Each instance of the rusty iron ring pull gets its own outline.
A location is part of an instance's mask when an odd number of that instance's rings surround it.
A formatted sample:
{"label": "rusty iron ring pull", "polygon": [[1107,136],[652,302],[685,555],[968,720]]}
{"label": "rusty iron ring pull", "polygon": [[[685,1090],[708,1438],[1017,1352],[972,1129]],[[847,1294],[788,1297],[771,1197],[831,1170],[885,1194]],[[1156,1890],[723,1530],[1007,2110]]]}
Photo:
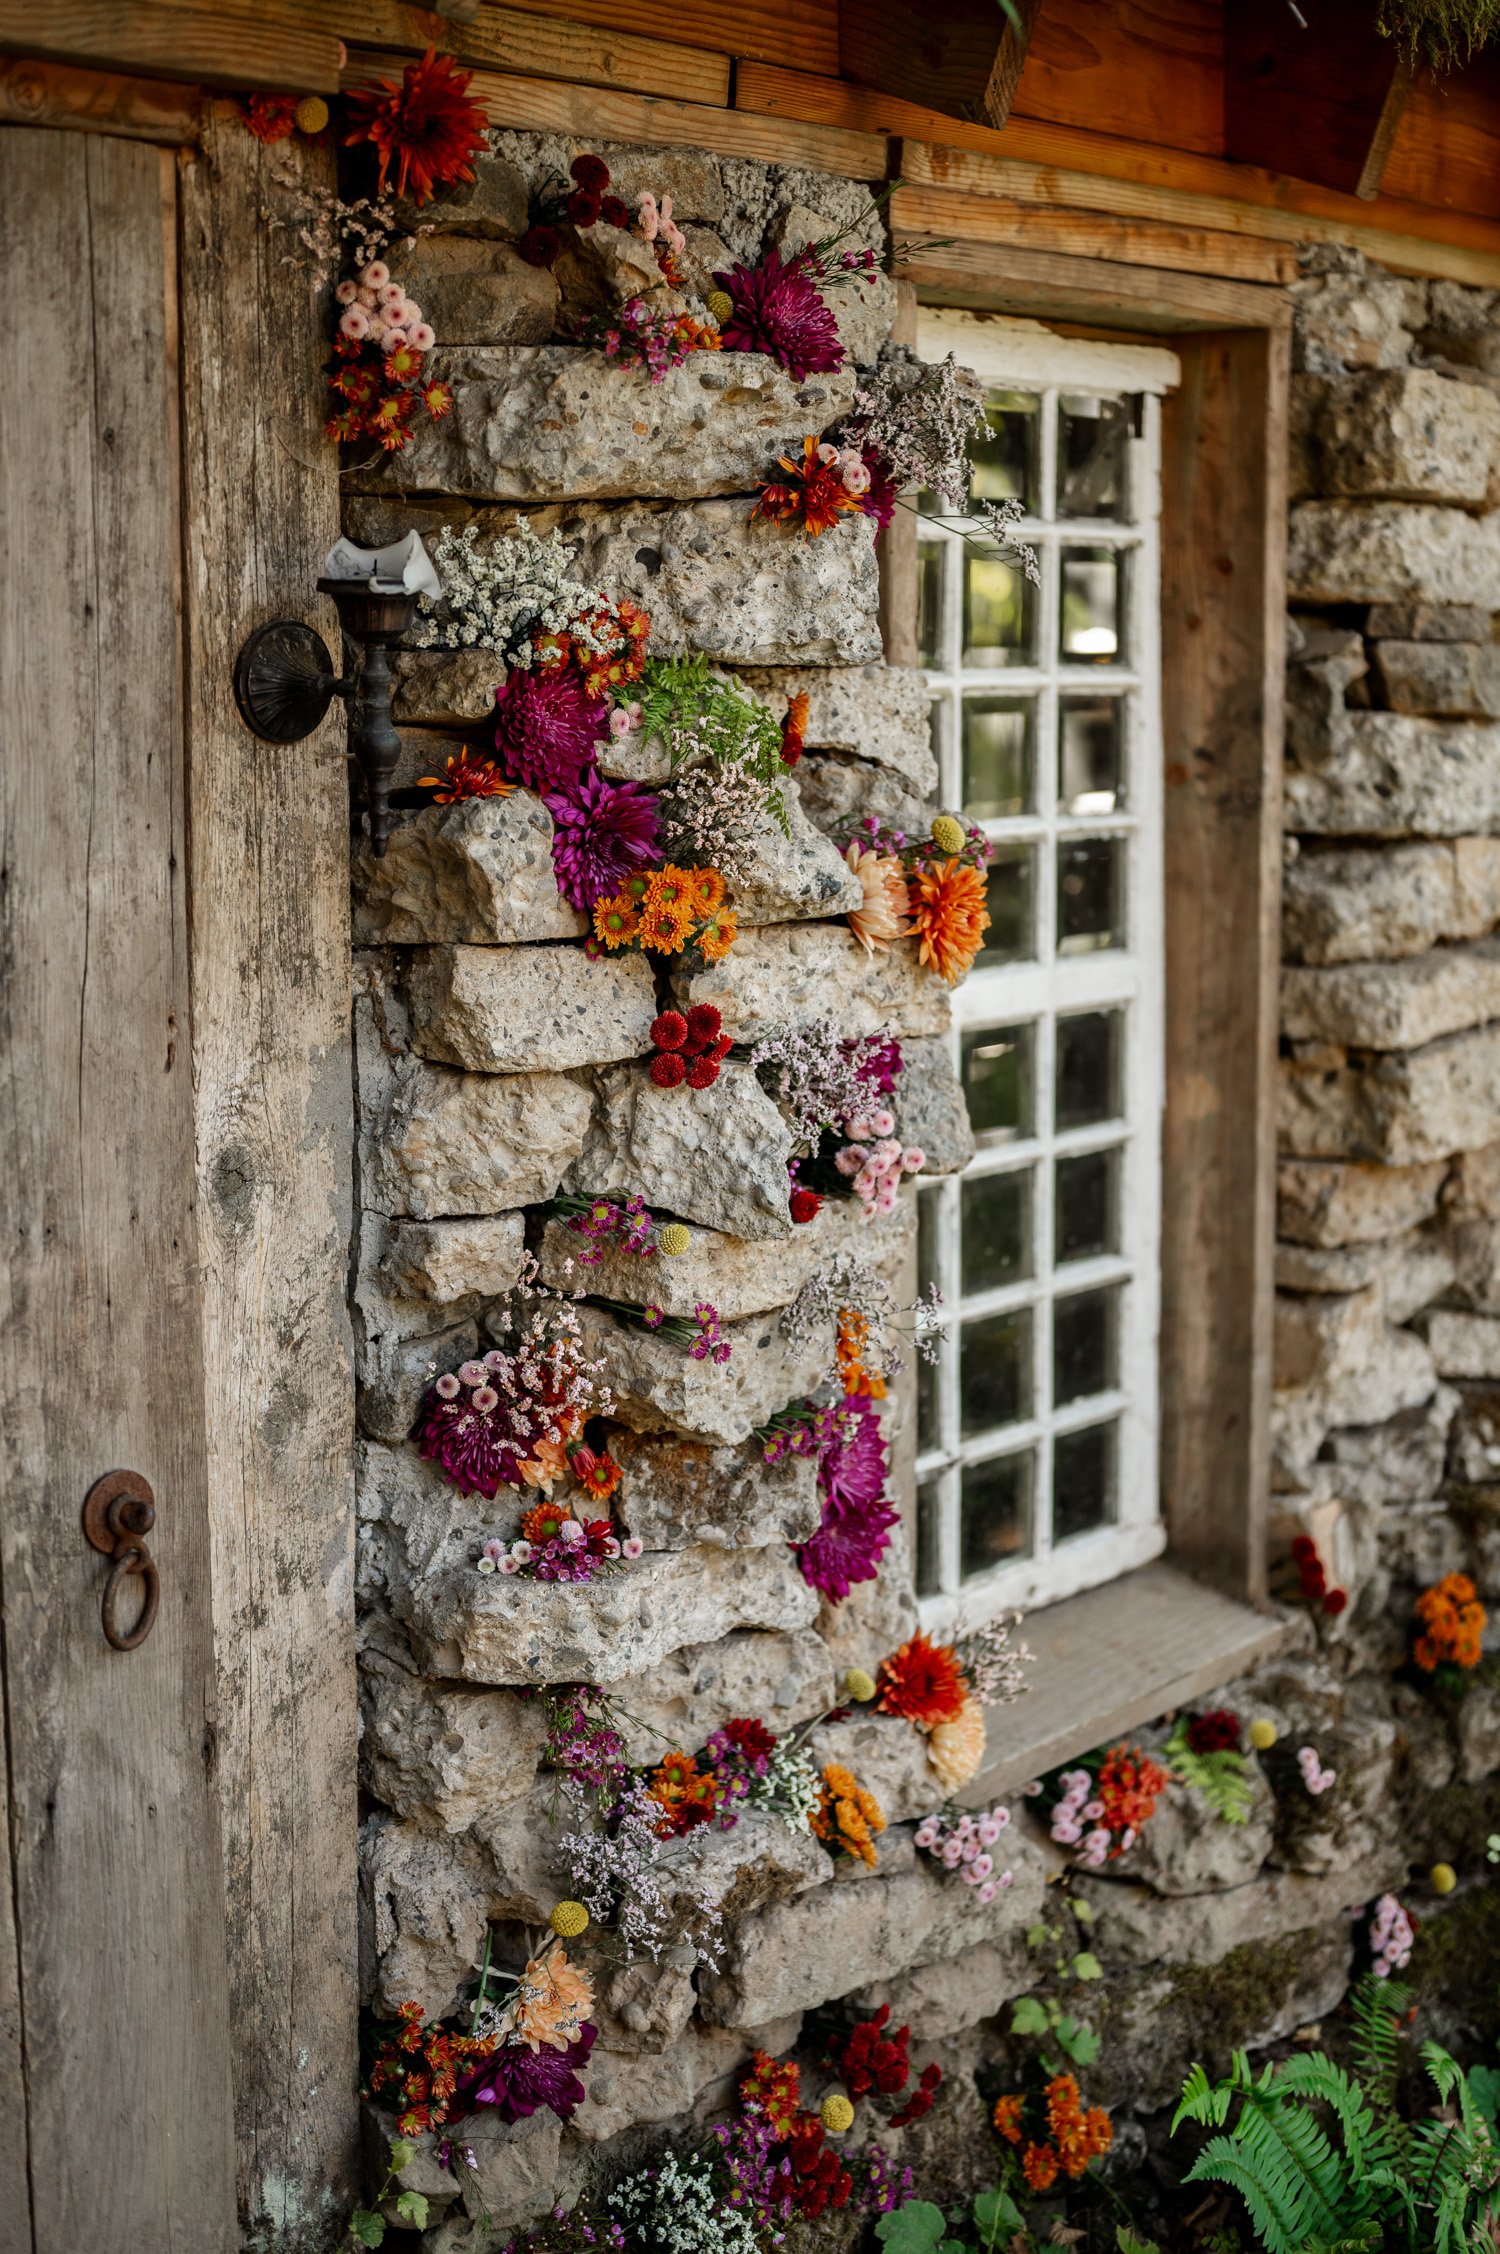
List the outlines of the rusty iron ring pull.
{"label": "rusty iron ring pull", "polygon": [[[82,1511],[83,1528],[90,1545],[113,1560],[102,1598],[101,1619],[105,1639],[118,1651],[133,1651],[145,1641],[156,1621],[159,1599],[159,1575],[143,1537],[153,1529],[156,1517],[152,1487],[142,1475],[128,1470],[115,1470],[96,1481],[87,1494]],[[119,1594],[126,1579],[143,1575],[146,1595],[134,1627],[122,1635],[116,1619]]]}

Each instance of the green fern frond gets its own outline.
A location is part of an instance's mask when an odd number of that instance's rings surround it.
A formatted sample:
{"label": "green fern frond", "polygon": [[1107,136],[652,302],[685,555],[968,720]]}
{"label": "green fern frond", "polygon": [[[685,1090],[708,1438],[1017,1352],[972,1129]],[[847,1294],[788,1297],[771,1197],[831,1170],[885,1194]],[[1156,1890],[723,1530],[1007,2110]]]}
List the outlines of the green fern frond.
{"label": "green fern frond", "polygon": [[1376,2124],[1361,2085],[1322,2053],[1287,2060],[1278,2073],[1276,2087],[1279,2098],[1302,2098],[1327,2105],[1337,2120],[1342,2133],[1346,2168],[1350,2179],[1357,2182],[1366,2168]]}
{"label": "green fern frond", "polygon": [[1397,1983],[1379,1980],[1367,1971],[1355,1985],[1350,1998],[1354,2027],[1352,2050],[1354,2069],[1372,2106],[1382,2113],[1394,2107],[1399,2061],[1399,2024],[1410,2003],[1409,1990]]}
{"label": "green fern frond", "polygon": [[[1213,2139],[1184,2180],[1221,2180],[1242,2191],[1272,2254],[1298,2254],[1311,2238],[1337,2239],[1350,2220],[1363,2220],[1359,2201],[1353,2200],[1344,2164],[1315,2115],[1294,2098],[1283,2098],[1273,2082],[1271,2068],[1258,2084],[1240,2088],[1241,2108],[1231,2136]],[[1259,2210],[1271,2218],[1274,2236],[1268,2235]],[[1258,2206],[1251,2203],[1246,2186],[1253,2185]]]}
{"label": "green fern frond", "polygon": [[1205,1754],[1194,1753],[1187,1742],[1188,1721],[1184,1716],[1177,1721],[1164,1752],[1167,1763],[1175,1776],[1200,1793],[1223,1822],[1239,1826],[1247,1822],[1254,1803],[1254,1789],[1244,1756],[1233,1748]]}
{"label": "green fern frond", "polygon": [[1307,2235],[1300,2229],[1300,2216],[1274,2200],[1274,2188],[1265,2186],[1256,2168],[1249,2164],[1231,2137],[1220,2136],[1209,2141],[1183,2182],[1207,2181],[1220,2183],[1241,2194],[1264,2254],[1302,2254]]}
{"label": "green fern frond", "polygon": [[[1232,2079],[1218,2085],[1212,2084],[1203,2065],[1195,2062],[1188,2074],[1182,2095],[1171,2126],[1173,2134],[1185,2118],[1202,2124],[1222,2127],[1226,2120],[1233,2097],[1239,2084]],[[1243,2061],[1244,2053],[1235,2053],[1236,2065]]]}

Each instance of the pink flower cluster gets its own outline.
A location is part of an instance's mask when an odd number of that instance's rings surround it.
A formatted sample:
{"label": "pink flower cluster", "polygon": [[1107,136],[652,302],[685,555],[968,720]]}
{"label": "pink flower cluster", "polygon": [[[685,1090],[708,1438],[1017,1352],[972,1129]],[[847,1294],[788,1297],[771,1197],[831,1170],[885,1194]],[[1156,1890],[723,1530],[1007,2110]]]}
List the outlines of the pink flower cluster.
{"label": "pink flower cluster", "polygon": [[902,1175],[918,1173],[925,1165],[925,1153],[917,1146],[904,1148],[894,1134],[894,1114],[883,1109],[845,1121],[845,1131],[851,1139],[838,1150],[833,1161],[839,1173],[850,1181],[865,1210],[865,1220],[894,1211]]}
{"label": "pink flower cluster", "polygon": [[1337,1773],[1331,1768],[1323,1766],[1316,1750],[1310,1746],[1304,1746],[1298,1750],[1297,1759],[1305,1787],[1310,1795],[1317,1797],[1334,1785]]}
{"label": "pink flower cluster", "polygon": [[[1054,1804],[1051,1814],[1051,1837],[1055,1842],[1078,1847],[1078,1863],[1084,1868],[1101,1869],[1110,1853],[1113,1834],[1099,1823],[1106,1812],[1104,1802],[1093,1795],[1095,1781],[1088,1770],[1081,1768],[1063,1772],[1059,1780],[1063,1788],[1063,1797]],[[1134,1843],[1135,1831],[1127,1827],[1120,1837],[1121,1850]],[[1085,1831],[1085,1824],[1095,1827]]]}
{"label": "pink flower cluster", "polygon": [[864,459],[862,452],[852,447],[841,448],[826,439],[816,448],[816,458],[826,468],[835,472],[846,493],[857,499],[863,498],[869,491],[872,480],[871,471]]}
{"label": "pink flower cluster", "polygon": [[657,1252],[657,1224],[639,1196],[632,1195],[621,1205],[607,1198],[594,1199],[585,1209],[568,1215],[565,1226],[591,1240],[587,1248],[578,1253],[580,1265],[597,1264],[604,1258],[606,1239],[616,1239],[616,1249],[641,1258],[654,1257]]}
{"label": "pink flower cluster", "polygon": [[673,218],[673,203],[670,195],[662,195],[659,206],[655,194],[643,190],[637,197],[637,217],[634,231],[646,243],[661,242],[670,258],[679,259],[686,255],[687,248],[686,240]]}
{"label": "pink flower cluster", "polygon": [[596,1520],[586,1525],[573,1518],[561,1519],[556,1534],[536,1545],[522,1538],[507,1545],[495,1536],[484,1542],[476,1568],[481,1574],[520,1575],[548,1582],[587,1582],[618,1561],[634,1562],[643,1554],[643,1540],[633,1537],[622,1540],[612,1531],[609,1520]]}
{"label": "pink flower cluster", "polygon": [[353,342],[372,342],[387,354],[403,345],[420,355],[430,351],[436,342],[434,330],[424,320],[421,307],[408,298],[383,261],[375,260],[364,266],[357,279],[339,282],[334,295],[342,310],[338,332]]}
{"label": "pink flower cluster", "polygon": [[1372,1954],[1372,1970],[1377,1978],[1387,1979],[1393,1971],[1408,1965],[1416,1934],[1409,1918],[1396,1897],[1388,1892],[1378,1899],[1371,1922],[1369,1938]]}
{"label": "pink flower cluster", "polygon": [[963,1881],[975,1890],[979,1905],[986,1905],[1014,1881],[1011,1870],[997,1871],[991,1851],[1011,1821],[1009,1809],[999,1804],[981,1813],[940,1811],[926,1818],[913,1838],[916,1848],[933,1856],[946,1870],[958,1872]]}
{"label": "pink flower cluster", "polygon": [[[732,1342],[723,1336],[717,1309],[709,1302],[697,1302],[693,1311],[698,1333],[687,1346],[688,1358],[700,1361],[711,1358],[717,1364],[727,1363],[733,1354]],[[655,1330],[663,1328],[668,1319],[660,1307],[648,1304],[641,1312],[640,1319],[646,1328]],[[689,1318],[672,1318],[674,1335],[680,1335],[680,1327],[689,1324]]]}

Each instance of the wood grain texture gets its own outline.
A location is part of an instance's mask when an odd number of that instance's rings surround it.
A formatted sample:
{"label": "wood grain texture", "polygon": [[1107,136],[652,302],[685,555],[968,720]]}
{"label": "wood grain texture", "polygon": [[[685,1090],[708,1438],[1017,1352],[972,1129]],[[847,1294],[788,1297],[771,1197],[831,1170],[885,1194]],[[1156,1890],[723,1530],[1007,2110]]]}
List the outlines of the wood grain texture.
{"label": "wood grain texture", "polygon": [[1396,130],[1381,182],[1385,194],[1455,213],[1479,213],[1492,220],[1500,215],[1500,58],[1492,48],[1476,56],[1465,69],[1436,83],[1427,78],[1413,87]]}
{"label": "wood grain texture", "polygon": [[347,791],[337,719],[299,746],[266,747],[244,730],[231,697],[233,657],[253,626],[276,615],[315,618],[337,649],[331,611],[312,590],[320,560],[339,529],[335,454],[321,432],[319,363],[327,350],[316,290],[306,272],[282,264],[285,241],[259,214],[286,210],[289,168],[311,185],[333,180],[330,154],[297,142],[266,151],[229,114],[209,120],[203,156],[184,175],[182,239],[194,1065],[210,1453],[208,1483],[222,1733],[232,2012],[242,2215],[262,2246],[298,2251],[336,2244],[352,2184],[356,2130],[355,1683],[352,1623],[353,1385],[344,1290],[352,1190]]}
{"label": "wood grain texture", "polygon": [[[996,126],[1003,123],[1020,69],[1014,33],[994,0],[948,0],[937,9],[917,0],[839,0],[840,72],[845,79],[918,101],[957,118],[977,118]],[[1029,13],[1035,13],[1034,0],[1025,0]]]}
{"label": "wood grain texture", "polygon": [[[477,70],[469,92],[491,123],[570,135],[589,148],[599,141],[636,142],[662,146],[683,145],[874,181],[884,179],[887,156],[885,137],[841,128],[771,120],[740,111]],[[400,58],[351,49],[342,82],[348,86],[399,73]]]}
{"label": "wood grain texture", "polygon": [[969,243],[1013,244],[1028,249],[1274,284],[1291,282],[1299,270],[1294,247],[1214,229],[1165,224],[1158,220],[1105,214],[1024,199],[1001,199],[920,187],[902,188],[890,200],[890,222],[906,237],[956,238]]}
{"label": "wood grain texture", "polygon": [[153,81],[40,60],[0,58],[0,122],[98,132],[170,145],[186,145],[196,139],[203,100],[197,89],[168,81]]}
{"label": "wood grain texture", "polygon": [[955,241],[934,247],[926,236],[908,237],[898,229],[893,237],[902,275],[916,286],[924,303],[1020,313],[1118,330],[1290,326],[1290,307],[1285,292],[1265,286],[1086,257],[1060,258],[1053,252],[996,244]]}
{"label": "wood grain texture", "polygon": [[224,88],[273,88],[283,91],[331,93],[338,85],[338,41],[332,33],[262,25],[258,19],[225,16],[208,8],[178,8],[166,0],[45,0],[0,0],[0,52],[142,72]]}
{"label": "wood grain texture", "polygon": [[1288,338],[1253,331],[1179,339],[1182,383],[1164,402],[1162,559],[1167,1084],[1163,1124],[1162,1496],[1174,1557],[1233,1594],[1264,1595],[1274,1249],[1275,1085],[1278,1011]]}
{"label": "wood grain texture", "polygon": [[1390,101],[1399,80],[1402,95],[1408,82],[1396,44],[1375,34],[1366,0],[1325,0],[1301,22],[1286,8],[1228,8],[1224,17],[1224,152],[1228,157],[1283,173],[1294,173],[1355,196],[1378,185],[1377,138],[1384,130],[1387,149],[1400,112]]}
{"label": "wood grain texture", "polygon": [[[674,42],[783,65],[797,71],[832,73],[838,70],[838,0],[681,0],[661,26]],[[568,14],[573,20],[614,30],[642,32],[645,22],[638,0],[568,0]],[[559,0],[509,0],[509,4],[530,15],[557,15]],[[481,18],[489,9],[483,0]]]}
{"label": "wood grain texture", "polygon": [[1128,139],[1216,156],[1224,153],[1223,73],[1225,19],[1239,10],[1240,0],[1190,0],[1065,0],[1042,11],[1031,41],[1013,105],[1013,115],[1094,129],[1106,123]]}
{"label": "wood grain texture", "polygon": [[[876,552],[879,575],[879,613],[885,660],[891,665],[915,666],[919,663],[918,630],[917,516],[911,507],[898,505],[889,525],[877,536]],[[896,305],[891,342],[916,349],[918,339],[918,308],[916,291],[909,282],[896,282]],[[914,1433],[915,1413],[913,1405],[909,1411]]]}
{"label": "wood grain texture", "polygon": [[1043,0],[1012,0],[1014,12],[1004,22],[999,46],[984,97],[982,112],[985,123],[998,130],[1003,128],[1012,110],[1021,75],[1043,5]]}
{"label": "wood grain texture", "polygon": [[1284,1644],[1289,1631],[1284,1622],[1229,1599],[1166,1564],[1158,1562],[1106,1586],[1028,1615],[1023,1633],[1036,1661],[1027,1671],[1028,1693],[1012,1706],[990,1710],[986,1766],[958,1798],[978,1807],[1094,1747],[1123,1735],[1242,1673]]}
{"label": "wood grain texture", "polygon": [[[7,1205],[0,1287],[0,1430],[7,1502],[0,1523],[6,1722],[27,2102],[9,2118],[13,2154],[5,2207],[34,2203],[30,2231],[0,2224],[34,2254],[229,2254],[236,2247],[222,1875],[218,1821],[203,1376],[195,1226],[182,738],[172,156],[139,142],[11,128],[0,135],[0,273],[46,381],[0,395],[0,504],[13,557],[0,597],[4,756],[0,761],[0,957],[0,1126]],[[99,1626],[106,1562],[84,1542],[79,1512],[93,1480],[117,1466],[138,1470],[154,1487],[161,1608],[151,1637],[128,1655],[110,1650]]]}

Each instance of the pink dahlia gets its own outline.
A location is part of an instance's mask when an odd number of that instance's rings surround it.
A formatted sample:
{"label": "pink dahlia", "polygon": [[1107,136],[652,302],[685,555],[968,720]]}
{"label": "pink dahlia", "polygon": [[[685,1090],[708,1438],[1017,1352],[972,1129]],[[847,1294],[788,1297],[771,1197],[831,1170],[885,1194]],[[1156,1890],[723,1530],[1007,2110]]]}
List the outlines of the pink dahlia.
{"label": "pink dahlia", "polygon": [[874,1402],[851,1394],[821,1422],[818,1482],[823,1500],[820,1529],[795,1551],[805,1580],[833,1602],[843,1601],[853,1584],[874,1579],[890,1540],[889,1530],[899,1514],[884,1497],[888,1460]]}
{"label": "pink dahlia", "polygon": [[545,2044],[533,2052],[524,2042],[506,2043],[459,2082],[454,2101],[466,2112],[494,2106],[496,2119],[509,2124],[531,2116],[540,2106],[552,2110],[563,2122],[570,2119],[587,2094],[575,2069],[586,2065],[598,2031],[593,2023],[584,2021],[577,2039],[559,2051]]}
{"label": "pink dahlia", "polygon": [[578,674],[570,667],[548,673],[512,671],[496,696],[496,747],[510,776],[541,794],[575,786],[585,769],[593,767],[596,741],[607,732],[607,711],[602,701],[589,696]]}
{"label": "pink dahlia", "polygon": [[574,907],[588,914],[599,900],[619,892],[634,869],[659,859],[656,799],[631,783],[613,783],[596,770],[585,772],[568,790],[547,793],[545,801],[554,819],[553,860],[558,890]]}
{"label": "pink dahlia", "polygon": [[714,274],[714,282],[730,296],[733,310],[720,329],[722,350],[760,352],[771,356],[799,382],[812,372],[835,372],[844,365],[845,354],[834,316],[800,260],[783,265],[779,252],[772,247],[753,270],[738,262],[730,271]]}

